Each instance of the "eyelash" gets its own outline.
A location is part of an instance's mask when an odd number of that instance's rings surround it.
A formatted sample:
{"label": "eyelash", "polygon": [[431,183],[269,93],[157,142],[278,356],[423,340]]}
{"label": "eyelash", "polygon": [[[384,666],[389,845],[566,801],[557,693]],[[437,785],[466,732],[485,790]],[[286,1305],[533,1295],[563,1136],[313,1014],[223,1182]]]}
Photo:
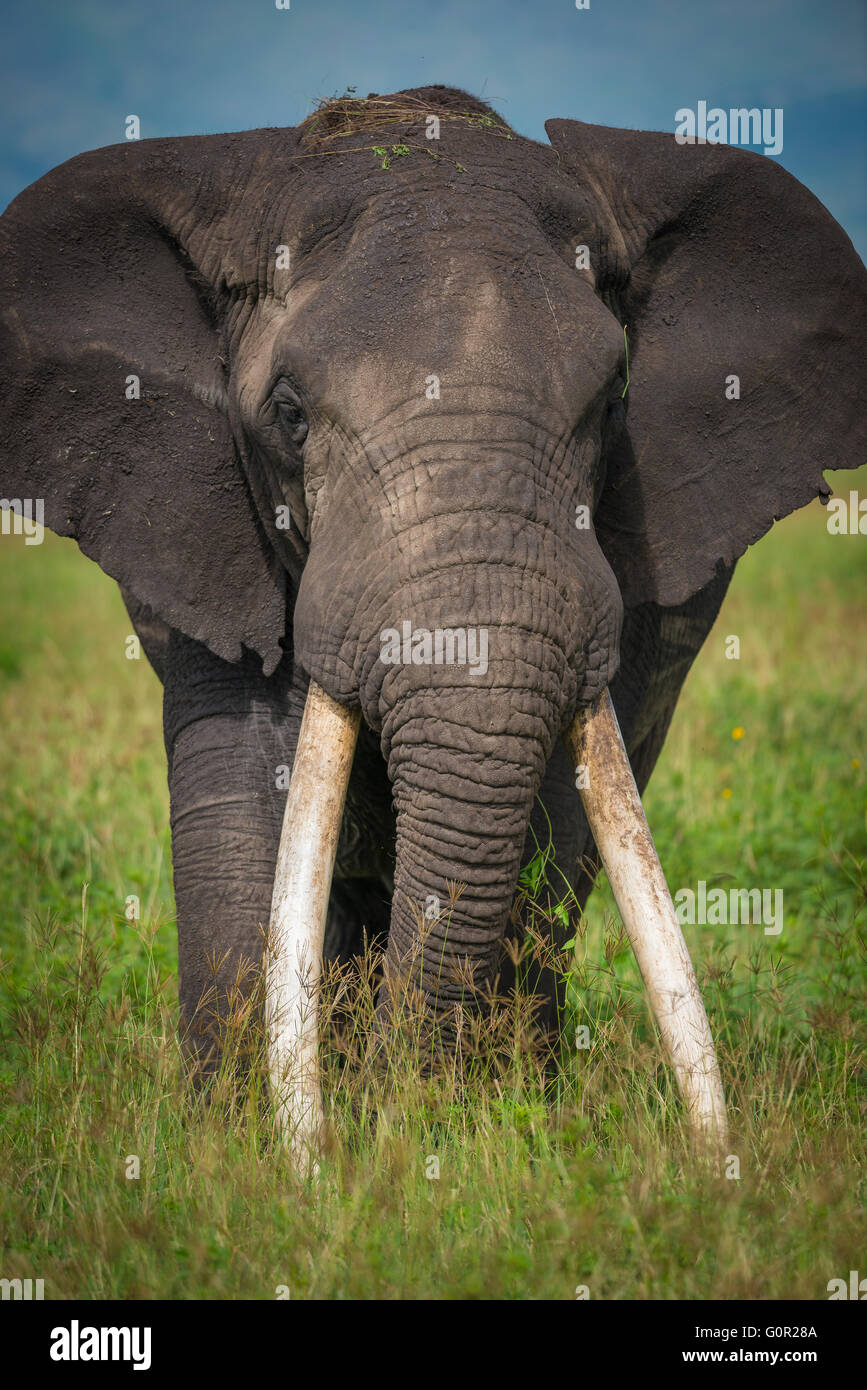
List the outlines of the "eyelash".
{"label": "eyelash", "polygon": [[281,425],[297,447],[301,447],[305,441],[309,430],[309,426],[303,406],[290,386],[285,385],[284,390],[291,393],[292,399],[282,399],[275,394],[274,399],[275,408]]}

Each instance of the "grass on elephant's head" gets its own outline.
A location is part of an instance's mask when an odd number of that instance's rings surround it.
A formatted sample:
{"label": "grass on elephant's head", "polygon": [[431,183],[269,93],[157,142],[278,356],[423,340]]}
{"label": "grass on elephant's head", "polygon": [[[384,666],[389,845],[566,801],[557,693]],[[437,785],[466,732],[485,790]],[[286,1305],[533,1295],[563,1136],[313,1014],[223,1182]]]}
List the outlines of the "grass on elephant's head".
{"label": "grass on elephant's head", "polygon": [[423,98],[412,92],[397,93],[389,96],[371,94],[363,99],[357,96],[354,87],[341,94],[319,100],[300,126],[302,144],[310,149],[320,149],[324,146],[339,146],[342,139],[358,137],[397,125],[405,127],[423,124],[433,116],[442,122],[454,121],[507,138],[512,138],[512,130],[487,104],[469,97],[457,104],[446,94],[446,100],[437,100],[430,91]]}
{"label": "grass on elephant's head", "polygon": [[[865,920],[867,698],[864,537],[831,535],[814,506],[780,524],[741,562],[720,618],[690,676],[644,804],[672,889],[718,884],[783,889],[783,930],[775,936],[752,924],[685,927],[716,1042],[732,1117],[732,1159],[718,1178],[690,1159],[671,1076],[658,1055],[637,971],[604,880],[591,898],[570,958],[562,1067],[552,1075],[534,1047],[526,1000],[480,1031],[468,1014],[463,1067],[425,1076],[411,1028],[379,1058],[372,1056],[374,956],[325,984],[331,1027],[322,1059],[329,1136],[319,1181],[300,1183],[274,1139],[260,1084],[238,1091],[228,1070],[214,1082],[210,1104],[188,1093],[176,1036],[176,961],[159,685],[144,661],[126,660],[127,619],[115,586],[64,540],[25,550],[8,536],[0,547],[0,699],[5,735],[0,790],[0,1276],[45,1278],[46,1297],[273,1297],[279,1287],[295,1297],[572,1297],[580,1285],[594,1298],[827,1297],[827,1282],[858,1267],[865,1245],[864,1098]],[[230,1054],[262,1049],[252,1021],[239,1012],[226,1029]],[[526,905],[534,932],[544,935],[544,913]],[[726,655],[729,637],[740,638],[740,658]]]}

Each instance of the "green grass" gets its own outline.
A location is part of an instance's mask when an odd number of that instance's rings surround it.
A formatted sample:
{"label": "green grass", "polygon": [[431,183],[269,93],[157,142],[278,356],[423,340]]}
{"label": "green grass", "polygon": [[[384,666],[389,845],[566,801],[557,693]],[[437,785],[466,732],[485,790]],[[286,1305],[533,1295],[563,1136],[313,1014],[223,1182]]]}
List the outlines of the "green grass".
{"label": "green grass", "polygon": [[[367,974],[329,983],[348,991],[349,1024],[331,1034],[324,1075],[332,1131],[318,1182],[299,1182],[276,1146],[257,1088],[231,1103],[231,1077],[222,1077],[210,1108],[185,1094],[175,1038],[176,956],[159,686],[146,662],[125,659],[129,623],[115,587],[67,541],[0,540],[0,689],[4,734],[0,900],[0,1276],[44,1278],[47,1297],[271,1298],[285,1285],[293,1298],[482,1297],[571,1299],[580,1284],[595,1298],[827,1298],[827,1281],[863,1266],[864,1238],[865,781],[867,541],[828,535],[818,506],[785,521],[741,562],[720,619],[689,679],[645,804],[671,888],[711,884],[783,889],[785,929],[767,937],[761,925],[685,927],[720,1053],[740,1178],[726,1178],[691,1158],[670,1074],[660,1061],[635,966],[604,882],[592,898],[572,961],[564,1064],[552,1080],[535,1060],[522,1001],[473,1045],[469,1023],[463,1077],[421,1078],[408,1042],[394,1041],[385,1071],[371,1069],[364,1047],[373,999]],[[578,1024],[588,1024],[590,1048],[570,1047]],[[740,636],[740,661],[725,659],[727,635]],[[127,896],[140,899],[140,921],[125,919]],[[838,487],[867,486],[863,475],[841,475]],[[126,1177],[128,1155],[139,1157],[140,1177]]]}

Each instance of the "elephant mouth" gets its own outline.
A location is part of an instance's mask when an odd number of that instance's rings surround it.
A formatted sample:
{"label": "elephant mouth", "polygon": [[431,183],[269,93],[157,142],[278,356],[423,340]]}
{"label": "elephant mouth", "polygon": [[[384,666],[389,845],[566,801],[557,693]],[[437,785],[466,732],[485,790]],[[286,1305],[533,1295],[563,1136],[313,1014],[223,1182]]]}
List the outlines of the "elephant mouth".
{"label": "elephant mouth", "polygon": [[[266,969],[266,1022],[269,1040],[269,1072],[281,1133],[299,1164],[314,1167],[321,1137],[322,1105],[319,1086],[317,1004],[329,894],[344,805],[361,718],[360,711],[345,708],[311,680],[286,805],[273,890]],[[645,983],[665,1050],[676,1075],[691,1129],[697,1139],[721,1153],[726,1140],[726,1112],[719,1067],[697,981],[644,812],[608,690],[578,712],[564,739],[574,766],[584,766],[582,803]]]}

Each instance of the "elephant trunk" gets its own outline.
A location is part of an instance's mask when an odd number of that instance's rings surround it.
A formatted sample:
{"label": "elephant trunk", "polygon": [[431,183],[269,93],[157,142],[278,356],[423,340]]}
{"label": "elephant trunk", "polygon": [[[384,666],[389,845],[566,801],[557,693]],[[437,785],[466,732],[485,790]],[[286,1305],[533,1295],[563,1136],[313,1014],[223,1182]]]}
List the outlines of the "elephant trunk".
{"label": "elephant trunk", "polygon": [[456,690],[414,691],[397,701],[388,722],[389,768],[397,817],[396,870],[386,965],[401,981],[410,978],[433,1008],[446,1035],[455,1006],[491,984],[497,967],[504,925],[514,894],[530,814],[558,728],[557,712],[539,707],[537,695],[522,702],[520,690],[506,706],[495,689],[471,690],[465,685]]}

